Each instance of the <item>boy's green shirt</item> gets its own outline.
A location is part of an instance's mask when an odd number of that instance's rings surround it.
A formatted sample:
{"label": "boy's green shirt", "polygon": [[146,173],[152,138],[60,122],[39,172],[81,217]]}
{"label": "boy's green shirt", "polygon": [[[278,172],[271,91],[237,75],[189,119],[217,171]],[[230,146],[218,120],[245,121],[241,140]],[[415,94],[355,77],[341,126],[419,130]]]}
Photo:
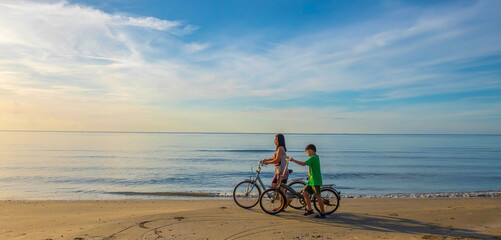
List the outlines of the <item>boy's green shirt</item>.
{"label": "boy's green shirt", "polygon": [[322,185],[322,178],[320,164],[319,156],[318,155],[314,155],[309,158],[305,163],[309,166],[309,178],[308,185],[313,186],[319,185],[318,186]]}

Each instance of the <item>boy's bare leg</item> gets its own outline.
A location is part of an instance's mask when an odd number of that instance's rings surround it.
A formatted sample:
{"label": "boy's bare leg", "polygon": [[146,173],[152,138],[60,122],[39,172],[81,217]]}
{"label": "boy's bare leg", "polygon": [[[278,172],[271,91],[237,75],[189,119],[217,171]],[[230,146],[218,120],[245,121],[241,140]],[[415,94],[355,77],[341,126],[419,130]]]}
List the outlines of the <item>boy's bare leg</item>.
{"label": "boy's bare leg", "polygon": [[321,196],[316,196],[317,201],[319,204],[320,210],[322,215],[325,215],[324,206],[323,200],[322,200]]}
{"label": "boy's bare leg", "polygon": [[307,210],[306,208],[307,211],[312,211],[310,197],[309,193],[305,191],[303,191],[303,196],[307,206]]}

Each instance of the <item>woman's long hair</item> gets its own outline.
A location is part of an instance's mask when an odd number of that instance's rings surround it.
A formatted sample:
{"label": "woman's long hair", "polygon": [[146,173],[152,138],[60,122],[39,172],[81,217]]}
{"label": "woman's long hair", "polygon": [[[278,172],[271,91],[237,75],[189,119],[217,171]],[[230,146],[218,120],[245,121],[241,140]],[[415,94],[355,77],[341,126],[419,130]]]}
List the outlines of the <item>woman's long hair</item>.
{"label": "woman's long hair", "polygon": [[280,146],[282,146],[286,152],[287,150],[285,140],[285,138],[283,134],[278,134],[274,136],[277,137],[278,145],[277,144],[276,149],[277,151]]}

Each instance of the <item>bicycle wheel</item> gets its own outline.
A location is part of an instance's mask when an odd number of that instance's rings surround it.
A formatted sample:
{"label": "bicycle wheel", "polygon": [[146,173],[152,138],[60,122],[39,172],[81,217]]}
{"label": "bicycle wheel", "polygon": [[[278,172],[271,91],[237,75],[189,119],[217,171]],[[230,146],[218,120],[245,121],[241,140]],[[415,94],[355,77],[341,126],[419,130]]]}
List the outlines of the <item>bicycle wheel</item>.
{"label": "bicycle wheel", "polygon": [[247,180],[241,182],[236,185],[233,191],[233,198],[236,204],[241,207],[244,208],[251,208],[255,206],[258,202],[259,201],[259,197],[261,194],[261,190],[258,186],[255,181]]}
{"label": "bicycle wheel", "polygon": [[[340,200],[338,195],[334,190],[327,188],[323,188],[325,189],[321,189],[321,199],[323,200],[324,206],[325,214],[330,214],[334,212],[338,209]],[[317,211],[320,212],[320,207],[319,209],[318,203],[315,196],[313,203],[314,201],[314,206]]]}
{"label": "bicycle wheel", "polygon": [[275,188],[271,188],[266,190],[261,194],[259,201],[262,209],[262,210],[269,214],[273,215],[278,213],[282,211],[285,204],[285,194],[280,190]]}
{"label": "bicycle wheel", "polygon": [[[296,209],[300,209],[304,207],[303,203],[305,201],[299,198],[294,194],[287,190],[286,191],[287,196],[291,201],[289,204],[289,206]],[[288,185],[296,191],[296,192],[301,194],[306,184],[303,182],[293,182]]]}

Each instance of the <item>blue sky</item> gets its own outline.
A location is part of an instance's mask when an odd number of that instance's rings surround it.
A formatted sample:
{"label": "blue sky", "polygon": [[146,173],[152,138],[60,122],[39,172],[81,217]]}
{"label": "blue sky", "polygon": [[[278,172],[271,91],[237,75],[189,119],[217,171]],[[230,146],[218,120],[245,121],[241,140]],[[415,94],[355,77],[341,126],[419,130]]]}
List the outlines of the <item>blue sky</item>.
{"label": "blue sky", "polygon": [[501,2],[497,1],[167,1],[114,1],[49,1],[0,1],[0,107],[4,109],[0,119],[0,129],[35,130],[267,132],[375,133],[501,133],[501,33],[499,29]]}

